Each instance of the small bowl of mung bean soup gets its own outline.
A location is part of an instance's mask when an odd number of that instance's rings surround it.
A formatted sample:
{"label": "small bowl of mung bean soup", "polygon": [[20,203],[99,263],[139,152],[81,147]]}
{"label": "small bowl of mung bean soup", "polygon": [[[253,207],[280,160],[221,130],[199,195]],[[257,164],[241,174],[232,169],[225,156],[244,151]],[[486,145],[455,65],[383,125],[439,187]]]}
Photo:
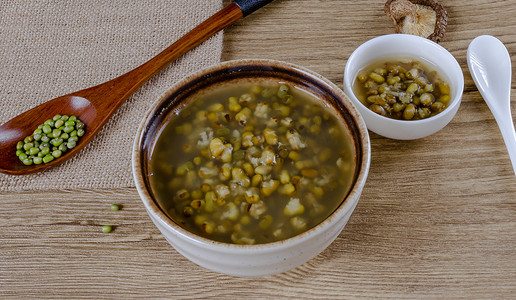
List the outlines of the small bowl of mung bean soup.
{"label": "small bowl of mung bean soup", "polygon": [[335,84],[308,69],[287,63],[273,60],[236,60],[222,63],[194,73],[180,81],[163,94],[146,114],[138,130],[133,149],[133,173],[138,192],[151,219],[174,248],[191,261],[213,271],[238,276],[261,276],[283,272],[298,266],[319,254],[340,234],[357,204],[368,174],[370,162],[370,144],[366,125],[355,106]]}
{"label": "small bowl of mung bean soup", "polygon": [[344,73],[344,90],[348,97],[357,107],[366,122],[368,129],[382,136],[394,139],[407,140],[422,138],[430,135],[444,128],[454,117],[460,105],[463,91],[464,81],[463,74],[460,66],[451,53],[435,42],[418,36],[405,34],[391,34],[374,38],[361,45],[352,53],[347,62]]}

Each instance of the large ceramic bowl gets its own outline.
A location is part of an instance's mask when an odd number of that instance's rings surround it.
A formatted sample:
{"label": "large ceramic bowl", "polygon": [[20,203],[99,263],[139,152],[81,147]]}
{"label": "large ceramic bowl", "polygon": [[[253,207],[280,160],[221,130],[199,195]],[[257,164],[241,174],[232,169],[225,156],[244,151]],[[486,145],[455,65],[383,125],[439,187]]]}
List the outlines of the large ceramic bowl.
{"label": "large ceramic bowl", "polygon": [[[241,60],[222,63],[190,75],[176,84],[162,95],[143,118],[135,139],[132,157],[132,167],[137,189],[148,213],[152,220],[172,246],[180,253],[198,265],[226,274],[241,276],[259,276],[282,272],[300,265],[317,255],[327,247],[341,232],[357,204],[366,180],[370,163],[370,146],[368,133],[364,121],[355,107],[338,87],[323,77],[307,69],[283,62],[267,60]],[[353,176],[351,188],[340,204],[329,217],[313,228],[298,235],[281,241],[264,244],[242,245],[223,243],[204,238],[190,232],[177,225],[161,208],[149,181],[149,161],[158,135],[168,117],[177,113],[190,100],[190,96],[202,90],[231,81],[248,81],[257,78],[271,78],[294,85],[315,95],[331,110],[349,131],[356,155],[355,160],[355,172]]]}
{"label": "large ceramic bowl", "polygon": [[[403,34],[391,34],[374,38],[359,46],[348,59],[344,74],[344,91],[357,107],[366,122],[368,129],[380,135],[393,139],[408,140],[426,137],[444,128],[454,117],[460,105],[463,93],[464,81],[462,70],[455,58],[445,48],[430,40],[418,36]],[[433,66],[449,83],[451,91],[448,107],[442,112],[429,118],[420,120],[397,120],[382,116],[370,110],[356,97],[353,91],[353,85],[361,69],[380,59],[395,57],[410,57]]]}

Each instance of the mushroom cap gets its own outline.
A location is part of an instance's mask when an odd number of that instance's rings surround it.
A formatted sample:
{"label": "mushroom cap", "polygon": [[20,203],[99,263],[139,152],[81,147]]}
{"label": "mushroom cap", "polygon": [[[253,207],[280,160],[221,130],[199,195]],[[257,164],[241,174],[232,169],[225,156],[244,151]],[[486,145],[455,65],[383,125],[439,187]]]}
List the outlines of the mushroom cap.
{"label": "mushroom cap", "polygon": [[416,5],[420,5],[428,7],[435,11],[436,17],[433,33],[425,38],[438,42],[442,39],[446,30],[447,22],[448,19],[447,12],[441,4],[434,0],[387,0],[384,7],[385,12],[394,22],[396,26],[396,32],[402,32],[402,18],[408,16],[416,17]]}

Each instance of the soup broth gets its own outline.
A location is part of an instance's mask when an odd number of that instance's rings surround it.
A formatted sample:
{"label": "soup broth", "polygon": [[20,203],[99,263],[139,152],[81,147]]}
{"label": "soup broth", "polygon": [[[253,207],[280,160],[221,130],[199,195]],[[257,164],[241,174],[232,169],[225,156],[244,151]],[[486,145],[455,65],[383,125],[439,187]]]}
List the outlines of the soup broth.
{"label": "soup broth", "polygon": [[152,189],[162,208],[172,220],[185,229],[205,238],[227,243],[246,244],[257,244],[274,242],[292,237],[317,225],[330,215],[343,201],[350,189],[355,173],[355,151],[348,129],[338,121],[332,110],[325,107],[311,95],[298,88],[278,82],[264,81],[257,84],[238,84],[226,86],[195,97],[177,116],[171,116],[156,140],[151,157],[150,178]]}

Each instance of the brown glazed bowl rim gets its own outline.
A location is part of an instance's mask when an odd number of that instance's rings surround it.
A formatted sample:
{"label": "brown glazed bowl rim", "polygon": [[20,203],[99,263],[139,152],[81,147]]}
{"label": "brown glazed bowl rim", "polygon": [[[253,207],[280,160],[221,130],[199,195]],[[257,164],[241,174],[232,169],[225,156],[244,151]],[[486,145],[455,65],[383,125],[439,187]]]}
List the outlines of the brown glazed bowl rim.
{"label": "brown glazed bowl rim", "polygon": [[[132,162],[133,174],[138,191],[149,213],[174,232],[199,245],[214,247],[225,250],[242,251],[261,249],[266,252],[285,244],[296,245],[313,236],[326,231],[327,227],[337,224],[339,219],[345,217],[349,210],[353,210],[359,198],[369,170],[370,162],[370,143],[367,127],[356,107],[340,88],[324,77],[308,69],[293,64],[275,60],[265,59],[244,59],[223,62],[193,73],[179,81],[158,98],[147,112],[137,132],[133,147]],[[333,107],[336,116],[347,125],[353,138],[357,159],[355,176],[349,192],[338,207],[324,220],[314,227],[293,237],[280,241],[262,244],[248,245],[239,245],[220,242],[199,236],[177,225],[160,207],[153,193],[148,179],[149,169],[148,164],[157,135],[158,136],[164,122],[171,113],[177,114],[185,105],[184,100],[201,90],[220,83],[249,77],[274,78],[293,83],[325,100],[324,102]]]}

